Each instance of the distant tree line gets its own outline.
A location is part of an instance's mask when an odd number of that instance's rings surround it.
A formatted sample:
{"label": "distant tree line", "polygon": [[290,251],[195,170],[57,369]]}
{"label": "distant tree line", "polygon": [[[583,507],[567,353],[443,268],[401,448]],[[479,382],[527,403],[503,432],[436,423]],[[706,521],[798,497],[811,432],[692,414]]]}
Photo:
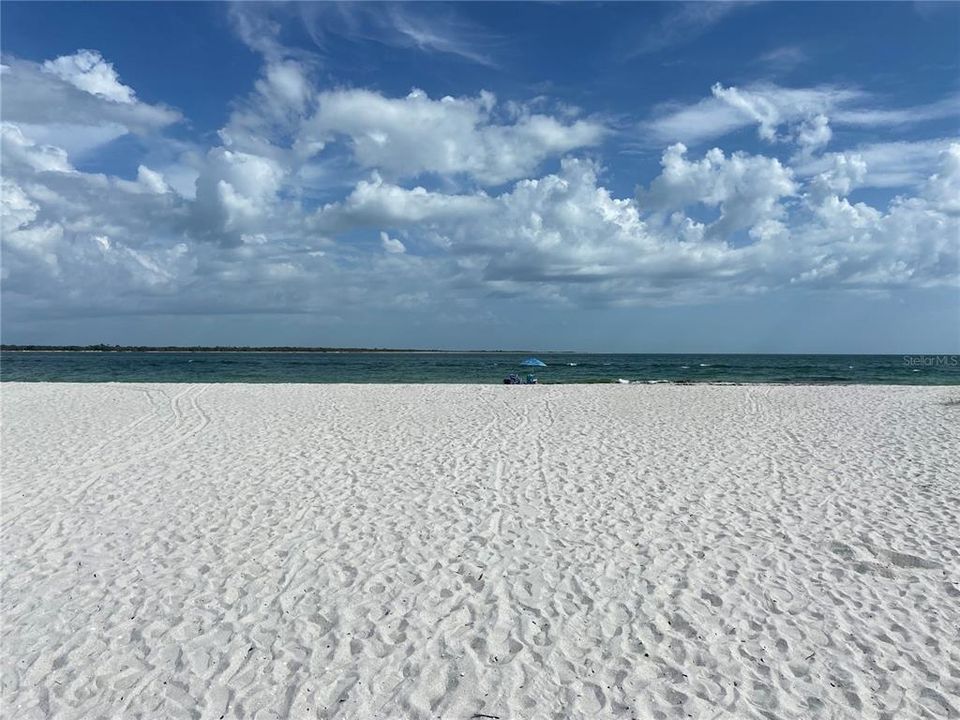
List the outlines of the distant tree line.
{"label": "distant tree line", "polygon": [[30,345],[0,344],[0,351],[62,351],[85,352],[319,352],[442,352],[437,350],[428,350],[385,348],[322,347],[279,346],[259,346],[255,347],[241,346],[128,346],[101,344],[91,345]]}

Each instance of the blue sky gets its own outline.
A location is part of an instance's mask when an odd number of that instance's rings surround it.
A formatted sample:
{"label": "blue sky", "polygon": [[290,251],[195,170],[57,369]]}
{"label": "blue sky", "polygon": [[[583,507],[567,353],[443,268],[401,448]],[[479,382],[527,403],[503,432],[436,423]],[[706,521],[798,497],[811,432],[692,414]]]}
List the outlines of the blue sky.
{"label": "blue sky", "polygon": [[3,195],[2,336],[13,343],[278,344],[475,348],[521,347],[607,351],[828,352],[955,352],[960,350],[960,3],[339,4],[7,3],[2,5]]}

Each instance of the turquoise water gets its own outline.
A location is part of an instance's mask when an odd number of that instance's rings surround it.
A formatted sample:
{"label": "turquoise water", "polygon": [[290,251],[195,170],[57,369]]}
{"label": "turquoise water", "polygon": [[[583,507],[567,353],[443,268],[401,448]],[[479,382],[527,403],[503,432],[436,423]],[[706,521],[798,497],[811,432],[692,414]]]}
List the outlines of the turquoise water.
{"label": "turquoise water", "polygon": [[[0,381],[112,382],[403,383],[499,383],[511,372],[527,374],[519,364],[529,353],[353,353],[165,352],[8,352],[0,352]],[[534,369],[540,383],[573,383],[616,382],[619,378],[635,382],[686,382],[960,384],[960,355],[705,355],[537,353],[548,367]]]}

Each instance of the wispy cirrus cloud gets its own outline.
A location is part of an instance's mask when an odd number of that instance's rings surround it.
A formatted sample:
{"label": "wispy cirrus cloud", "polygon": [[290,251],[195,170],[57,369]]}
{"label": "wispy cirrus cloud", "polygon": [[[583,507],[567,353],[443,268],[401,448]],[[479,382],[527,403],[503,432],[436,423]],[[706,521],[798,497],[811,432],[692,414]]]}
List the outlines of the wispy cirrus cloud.
{"label": "wispy cirrus cloud", "polygon": [[622,59],[627,59],[656,52],[671,46],[686,44],[701,36],[735,12],[752,4],[747,2],[691,2],[679,4],[670,10],[659,22],[647,28],[631,41],[631,47],[626,51]]}
{"label": "wispy cirrus cloud", "polygon": [[761,67],[773,73],[788,72],[805,63],[809,62],[811,56],[800,45],[784,45],[761,54],[756,61]]}
{"label": "wispy cirrus cloud", "polygon": [[288,24],[298,23],[310,38],[321,55],[327,53],[332,39],[339,38],[355,42],[373,42],[381,45],[452,56],[488,67],[497,67],[496,51],[501,45],[501,39],[485,28],[463,17],[454,6],[433,4],[365,3],[304,3],[290,6],[269,4],[235,3],[230,6],[230,19],[235,33],[249,47],[273,62],[287,58],[301,59],[305,51],[290,47],[280,39]]}
{"label": "wispy cirrus cloud", "polygon": [[844,108],[835,114],[836,122],[851,125],[876,126],[893,126],[909,124],[952,117],[960,119],[960,94],[954,94],[931,103],[909,107],[892,108],[874,107],[860,107]]}
{"label": "wispy cirrus cloud", "polygon": [[493,53],[499,41],[491,32],[465,19],[451,6],[431,4],[421,7],[416,4],[380,3],[306,3],[299,6],[304,27],[318,47],[325,48],[329,37],[333,35],[357,41],[368,41],[390,46],[455,56],[468,61],[490,67],[498,66]]}

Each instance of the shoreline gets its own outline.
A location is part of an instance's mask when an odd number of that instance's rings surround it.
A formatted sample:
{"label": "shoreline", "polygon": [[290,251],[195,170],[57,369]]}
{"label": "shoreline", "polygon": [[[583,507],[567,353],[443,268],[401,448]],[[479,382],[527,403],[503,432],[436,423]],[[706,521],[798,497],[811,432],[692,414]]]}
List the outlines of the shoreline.
{"label": "shoreline", "polygon": [[99,380],[82,381],[72,380],[4,380],[0,377],[0,387],[11,385],[66,385],[89,386],[97,385],[114,386],[155,384],[163,386],[193,384],[217,386],[247,386],[348,387],[459,387],[467,388],[480,387],[540,387],[556,387],[635,386],[639,387],[670,386],[761,387],[800,387],[823,388],[867,387],[888,388],[960,388],[960,381],[953,383],[913,382],[857,382],[835,381],[812,382],[804,380],[796,381],[773,381],[647,380],[632,380],[626,383],[621,383],[615,380],[603,380],[579,382],[540,382],[530,385],[507,385],[501,382],[382,382],[378,381],[364,382],[314,382],[207,380],[162,380],[140,379],[103,381]]}

